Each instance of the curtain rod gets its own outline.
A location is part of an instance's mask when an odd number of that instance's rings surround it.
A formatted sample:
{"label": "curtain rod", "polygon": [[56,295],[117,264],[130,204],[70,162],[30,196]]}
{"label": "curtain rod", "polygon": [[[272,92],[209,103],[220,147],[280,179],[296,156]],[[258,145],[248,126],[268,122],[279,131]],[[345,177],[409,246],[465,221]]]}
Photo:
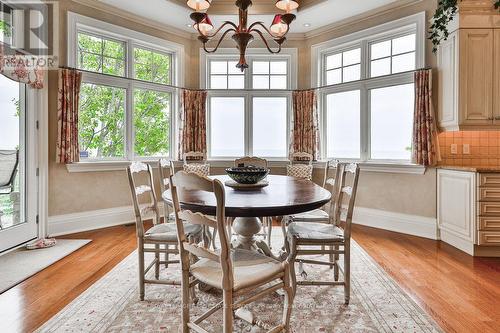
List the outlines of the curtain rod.
{"label": "curtain rod", "polygon": [[59,66],[60,69],[67,69],[79,71],[83,73],[96,74],[114,78],[118,78],[132,81],[137,82],[150,84],[182,90],[184,89],[194,91],[212,91],[216,92],[233,91],[260,91],[285,92],[302,91],[317,90],[321,90],[340,86],[352,84],[358,82],[362,82],[371,80],[380,79],[396,75],[400,75],[413,73],[422,70],[429,70],[433,67],[426,67],[418,69],[391,74],[384,75],[371,78],[366,78],[342,83],[320,86],[312,88],[304,89],[194,89],[176,86],[175,85],[158,83],[137,79],[118,76],[110,74],[101,73],[65,66]]}

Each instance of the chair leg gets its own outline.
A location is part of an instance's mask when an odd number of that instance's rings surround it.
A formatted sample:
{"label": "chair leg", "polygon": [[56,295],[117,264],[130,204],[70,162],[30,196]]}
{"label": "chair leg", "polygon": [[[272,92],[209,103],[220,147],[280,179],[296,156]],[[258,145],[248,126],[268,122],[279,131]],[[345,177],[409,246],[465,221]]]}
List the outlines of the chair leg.
{"label": "chair leg", "polygon": [[[329,260],[331,263],[334,262],[334,254],[330,253],[329,256]],[[330,245],[331,246],[328,246],[329,251],[332,251],[334,247]],[[333,264],[331,264],[330,267],[330,269],[333,269],[335,265]]]}
{"label": "chair leg", "polygon": [[159,278],[160,259],[160,244],[155,244],[155,279],[158,280]]}
{"label": "chair leg", "polygon": [[223,333],[232,333],[233,331],[233,315],[234,317],[233,308],[233,300],[232,291],[230,290],[223,290]]}
{"label": "chair leg", "polygon": [[[286,244],[287,234],[287,231],[286,226],[287,228],[288,219],[285,215],[281,220],[281,225],[282,233]],[[284,245],[285,251],[286,249],[286,245],[285,243]]]}
{"label": "chair leg", "polygon": [[190,303],[190,299],[189,282],[189,271],[183,269],[182,272],[181,286],[182,290],[182,333],[189,333],[188,323],[190,319],[189,310]]}
{"label": "chair leg", "polygon": [[270,249],[271,247],[272,249],[271,242],[272,230],[273,218],[271,217],[267,217],[266,220],[268,229],[267,232],[267,243]]}
{"label": "chair leg", "polygon": [[350,300],[350,241],[346,241],[344,245],[344,284],[345,300],[345,304],[348,305]]}
{"label": "chair leg", "polygon": [[291,239],[286,238],[285,242],[286,250],[289,255],[288,256],[289,268],[291,281],[292,291],[293,291],[292,296],[295,297],[297,288],[296,274],[295,269],[295,261],[297,254],[297,242],[295,237],[290,237]]}
{"label": "chair leg", "polygon": [[285,271],[285,275],[283,279],[284,285],[285,296],[284,301],[283,318],[284,332],[286,333],[290,332],[290,320],[292,309],[294,294],[293,288],[290,282],[290,278],[291,274],[290,270],[290,266],[289,264]]}
{"label": "chair leg", "polygon": [[145,292],[145,284],[144,279],[145,281],[145,276],[144,270],[145,272],[144,257],[144,246],[142,238],[138,238],[138,263],[139,269],[138,267],[139,273],[139,297],[142,302],[144,300]]}
{"label": "chair leg", "polygon": [[[337,281],[339,280],[339,255],[338,253],[334,255],[334,263],[335,261],[334,270],[334,280]],[[339,250],[339,246],[337,245],[335,245],[334,248],[337,252]]]}
{"label": "chair leg", "polygon": [[165,244],[165,259],[166,263],[165,264],[165,268],[168,268],[169,255],[168,250],[169,252],[170,248],[169,244]]}

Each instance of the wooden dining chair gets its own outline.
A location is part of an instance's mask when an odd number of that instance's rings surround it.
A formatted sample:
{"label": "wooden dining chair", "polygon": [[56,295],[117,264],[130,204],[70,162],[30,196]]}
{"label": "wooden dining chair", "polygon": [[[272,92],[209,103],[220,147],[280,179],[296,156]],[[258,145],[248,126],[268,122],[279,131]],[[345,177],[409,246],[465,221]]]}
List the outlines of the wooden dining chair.
{"label": "wooden dining chair", "polygon": [[[290,332],[290,321],[293,299],[293,288],[290,282],[290,272],[288,260],[281,262],[254,251],[239,249],[232,249],[226,227],[224,185],[218,180],[213,180],[193,173],[179,172],[170,177],[170,186],[177,226],[177,230],[182,268],[182,332],[186,333],[192,330],[198,332],[208,332],[200,326],[203,321],[220,309],[223,311],[223,333],[233,332],[233,320],[235,315],[271,332]],[[260,321],[253,319],[242,307],[278,290],[283,289],[285,293],[282,323],[272,328]],[[200,282],[222,291],[222,301],[195,319],[191,319],[189,309],[190,297],[189,288]],[[183,192],[192,190],[205,192],[213,195],[216,202],[216,216],[212,217],[187,210],[181,210],[179,202],[183,200]],[[196,241],[188,237],[183,230],[183,220],[194,224],[208,226],[218,229],[220,248],[217,252],[198,245]],[[199,260],[193,263],[191,256],[196,256]]]}
{"label": "wooden dining chair", "polygon": [[[285,244],[291,266],[291,276],[294,286],[303,285],[344,285],[345,304],[349,304],[350,296],[350,265],[351,227],[359,175],[359,166],[354,163],[350,164],[340,163],[337,168],[336,179],[327,181],[333,187],[332,191],[335,198],[331,206],[329,219],[321,222],[291,222],[288,228]],[[298,260],[300,267],[304,263],[308,264],[327,265],[334,268],[334,281],[316,281],[306,280],[296,281],[295,264]],[[329,261],[297,258],[314,255],[330,255]],[[344,256],[343,281],[339,281],[339,254]],[[303,268],[299,267],[302,277],[307,276]],[[333,261],[331,260],[333,254]]]}
{"label": "wooden dining chair", "polygon": [[[269,169],[268,162],[267,160],[262,158],[256,157],[244,156],[246,157],[239,158],[234,161],[234,166],[237,167],[253,166],[262,168]],[[273,217],[261,217],[263,228],[263,235],[265,236],[267,244],[271,249],[271,245],[272,227]]]}
{"label": "wooden dining chair", "polygon": [[288,165],[287,166],[287,176],[303,179],[312,180],[313,167],[312,163],[313,157],[311,154],[303,152],[297,152],[292,154]]}
{"label": "wooden dining chair", "polygon": [[[133,204],[136,221],[136,231],[138,247],[139,271],[139,292],[140,300],[144,300],[145,290],[145,284],[179,285],[180,281],[159,279],[159,270],[161,264],[167,265],[179,263],[179,260],[168,260],[162,261],[160,258],[160,253],[164,252],[167,259],[169,254],[178,254],[178,250],[176,250],[177,240],[177,223],[160,223],[160,212],[154,186],[152,167],[150,165],[140,162],[133,162],[127,168],[127,172],[132,195]],[[201,226],[192,224],[183,224],[183,231],[188,236],[196,240],[201,240],[203,235]],[[154,253],[155,259],[145,269],[145,253]],[[153,227],[147,230],[144,227],[144,220],[153,219]],[[154,279],[149,279],[146,276],[153,266],[155,270]],[[163,245],[165,249],[160,248]]]}
{"label": "wooden dining chair", "polygon": [[334,200],[336,200],[335,196],[336,194],[331,192],[333,188],[336,177],[332,179],[328,177],[330,177],[330,173],[332,169],[337,171],[337,168],[340,162],[337,160],[330,160],[325,163],[324,170],[324,176],[322,184],[322,187],[328,190],[332,193],[332,197],[329,203],[318,209],[298,214],[290,215],[286,216],[281,219],[281,227],[284,239],[286,238],[286,231],[289,224],[293,222],[328,222],[330,218],[329,209],[332,205]]}
{"label": "wooden dining chair", "polygon": [[205,176],[210,176],[210,165],[206,161],[206,153],[200,152],[195,152],[191,151],[184,154],[183,157],[183,170],[187,172],[194,172],[200,175]]}

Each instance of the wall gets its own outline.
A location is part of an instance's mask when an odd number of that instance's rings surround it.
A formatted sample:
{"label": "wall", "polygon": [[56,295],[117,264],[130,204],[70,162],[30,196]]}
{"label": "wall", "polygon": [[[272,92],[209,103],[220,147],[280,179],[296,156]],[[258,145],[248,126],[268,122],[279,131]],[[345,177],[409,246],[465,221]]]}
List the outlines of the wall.
{"label": "wall", "polygon": [[[55,164],[56,121],[57,81],[57,73],[50,73],[49,78],[49,143],[50,147],[49,184],[49,216],[126,206],[131,204],[127,179],[124,171],[114,172],[68,173],[65,166]],[[393,212],[432,218],[436,218],[435,198],[436,194],[435,169],[430,169],[423,175],[365,172],[361,173],[357,202],[358,206]],[[422,0],[413,5],[406,6],[395,10],[387,10],[377,15],[367,15],[354,19],[350,22],[328,30],[307,40],[289,40],[285,47],[298,47],[299,62],[298,69],[298,88],[310,88],[311,58],[310,47],[318,43],[423,11],[427,12],[428,19],[437,5],[435,0]],[[66,14],[68,10],[115,24],[133,28],[138,31],[185,45],[186,63],[186,87],[197,87],[199,76],[199,51],[200,45],[197,40],[190,40],[122,18],[118,16],[69,1],[61,1],[60,23],[61,49],[61,59],[65,62]],[[426,61],[428,65],[435,67],[436,61],[430,50],[431,46],[427,45]],[[315,180],[322,179],[321,170],[315,170]],[[284,169],[276,168],[273,172],[284,173]],[[255,42],[254,47],[260,45]]]}

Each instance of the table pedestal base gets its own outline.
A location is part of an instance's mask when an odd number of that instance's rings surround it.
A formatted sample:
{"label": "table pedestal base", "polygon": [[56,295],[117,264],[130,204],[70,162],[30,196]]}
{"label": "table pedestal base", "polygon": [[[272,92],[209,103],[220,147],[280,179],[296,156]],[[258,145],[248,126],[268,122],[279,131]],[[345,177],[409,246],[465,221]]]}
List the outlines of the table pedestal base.
{"label": "table pedestal base", "polygon": [[260,219],[256,217],[236,217],[233,222],[233,230],[237,235],[237,239],[233,243],[233,247],[248,250],[258,250],[259,248],[256,243],[256,239],[255,235],[259,233],[262,228],[262,225]]}

